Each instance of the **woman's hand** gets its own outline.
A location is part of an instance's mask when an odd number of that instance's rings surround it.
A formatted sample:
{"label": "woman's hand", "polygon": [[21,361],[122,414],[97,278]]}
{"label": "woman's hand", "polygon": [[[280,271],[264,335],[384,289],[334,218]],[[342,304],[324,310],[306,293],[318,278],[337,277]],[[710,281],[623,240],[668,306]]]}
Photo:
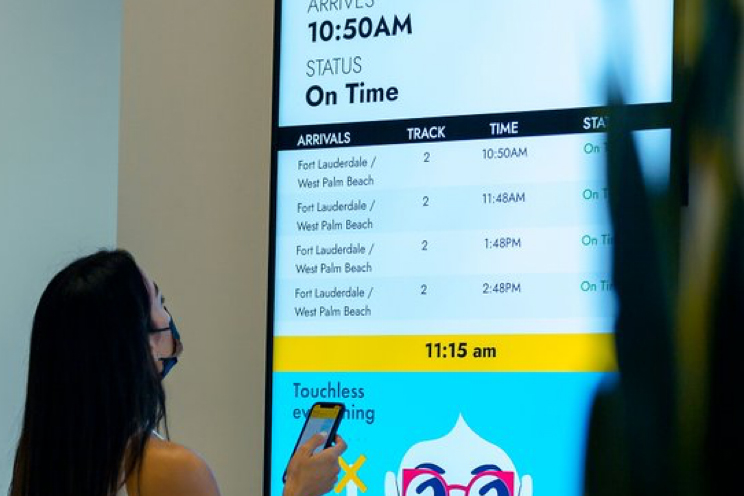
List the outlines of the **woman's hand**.
{"label": "woman's hand", "polygon": [[287,470],[287,476],[283,496],[320,496],[331,491],[337,482],[340,469],[338,459],[348,446],[340,436],[336,436],[335,445],[314,454],[315,450],[326,442],[327,435],[321,434],[316,434],[303,445],[299,447],[289,463]]}

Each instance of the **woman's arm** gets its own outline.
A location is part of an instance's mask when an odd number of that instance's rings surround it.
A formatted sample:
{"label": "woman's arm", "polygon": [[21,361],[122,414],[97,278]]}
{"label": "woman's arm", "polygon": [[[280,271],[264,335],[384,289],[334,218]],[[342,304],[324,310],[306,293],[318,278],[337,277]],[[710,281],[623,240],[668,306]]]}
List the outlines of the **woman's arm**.
{"label": "woman's arm", "polygon": [[[135,471],[126,483],[129,496],[220,496],[219,488],[211,470],[204,460],[191,450],[177,444],[152,437],[148,442],[143,461],[141,474]],[[316,454],[314,450],[325,443],[327,437],[318,433],[300,447],[290,461],[287,470],[287,479],[283,496],[320,496],[331,491],[338,480],[338,475],[340,470],[338,460],[347,447],[345,441],[337,435],[335,445]]]}

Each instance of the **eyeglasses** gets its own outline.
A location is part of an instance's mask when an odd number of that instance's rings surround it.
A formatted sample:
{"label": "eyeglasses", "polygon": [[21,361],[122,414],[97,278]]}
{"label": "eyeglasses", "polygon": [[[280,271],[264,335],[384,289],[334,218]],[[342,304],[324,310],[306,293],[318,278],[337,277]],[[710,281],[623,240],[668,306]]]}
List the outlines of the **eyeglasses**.
{"label": "eyeglasses", "polygon": [[[514,471],[486,470],[476,474],[466,486],[455,484],[448,484],[442,475],[430,469],[403,469],[403,496],[413,496],[420,495],[429,488],[433,491],[432,496],[450,496],[450,491],[454,490],[463,491],[465,496],[485,496],[490,492],[489,496],[514,496]],[[409,495],[408,490],[413,485],[415,491]]]}

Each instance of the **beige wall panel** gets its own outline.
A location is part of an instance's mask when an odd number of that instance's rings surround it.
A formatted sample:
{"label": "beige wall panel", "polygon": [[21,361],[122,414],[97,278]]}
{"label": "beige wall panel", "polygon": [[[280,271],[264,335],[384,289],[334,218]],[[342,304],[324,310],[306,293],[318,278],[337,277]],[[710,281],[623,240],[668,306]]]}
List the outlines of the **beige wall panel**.
{"label": "beige wall panel", "polygon": [[118,240],[121,247],[128,248],[162,288],[183,337],[186,350],[182,360],[166,381],[172,439],[199,452],[212,466],[224,495],[258,495],[261,489],[264,392],[264,364],[270,159],[273,0],[128,0],[124,3]]}

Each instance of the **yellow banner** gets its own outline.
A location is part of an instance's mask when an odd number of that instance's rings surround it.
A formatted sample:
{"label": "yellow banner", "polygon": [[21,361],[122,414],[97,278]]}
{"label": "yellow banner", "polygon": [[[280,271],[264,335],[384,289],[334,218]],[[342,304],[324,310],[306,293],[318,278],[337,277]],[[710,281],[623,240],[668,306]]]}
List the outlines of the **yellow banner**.
{"label": "yellow banner", "polygon": [[603,372],[616,370],[613,335],[605,333],[587,334],[473,335],[379,336],[313,336],[275,337],[274,342],[274,371],[279,372],[517,372]]}

